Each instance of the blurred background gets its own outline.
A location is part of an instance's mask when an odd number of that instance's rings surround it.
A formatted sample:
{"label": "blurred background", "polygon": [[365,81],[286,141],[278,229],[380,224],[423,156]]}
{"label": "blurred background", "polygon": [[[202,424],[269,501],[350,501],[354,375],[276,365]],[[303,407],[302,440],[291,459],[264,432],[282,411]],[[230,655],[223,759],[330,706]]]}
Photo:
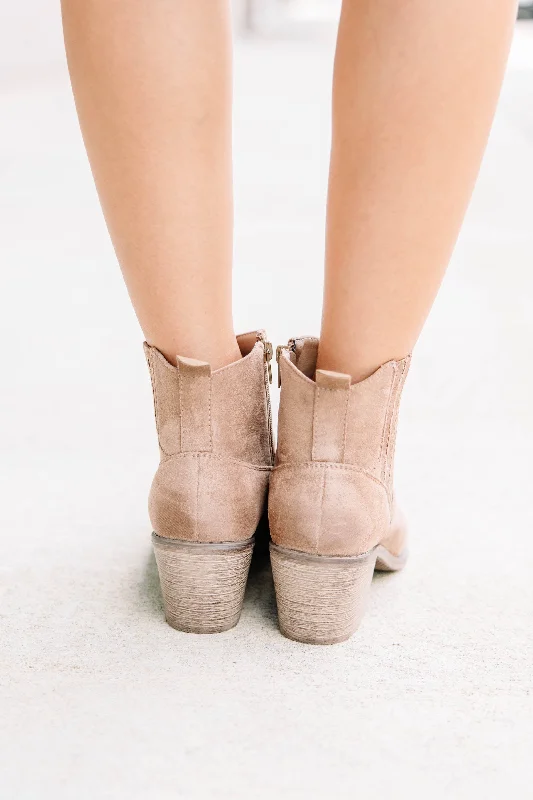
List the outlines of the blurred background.
{"label": "blurred background", "polygon": [[[240,627],[217,639],[178,635],[163,624],[155,566],[151,558],[146,497],[157,459],[150,388],[139,331],[102,218],[78,128],[63,51],[57,0],[22,0],[0,8],[0,326],[3,345],[0,402],[1,481],[0,656],[0,784],[6,799],[81,798],[208,797],[330,797],[332,769],[340,782],[336,797],[381,796],[405,780],[412,797],[527,797],[533,718],[531,617],[533,610],[533,508],[531,502],[533,423],[533,3],[523,3],[496,120],[476,191],[445,282],[417,349],[405,395],[397,456],[397,487],[412,524],[412,559],[404,574],[375,581],[371,611],[359,635],[343,647],[320,652],[280,639],[268,569],[253,575]],[[265,326],[274,344],[319,330],[331,79],[338,2],[331,0],[243,0],[235,3],[235,306],[237,331]]]}

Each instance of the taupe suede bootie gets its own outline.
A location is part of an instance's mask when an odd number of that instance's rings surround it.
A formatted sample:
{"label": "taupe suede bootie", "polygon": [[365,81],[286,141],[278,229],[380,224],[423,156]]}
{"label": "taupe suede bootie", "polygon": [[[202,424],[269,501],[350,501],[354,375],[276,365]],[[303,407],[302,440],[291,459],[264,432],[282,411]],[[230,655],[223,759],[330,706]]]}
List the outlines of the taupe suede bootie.
{"label": "taupe suede bootie", "polygon": [[269,383],[272,348],[262,331],[237,337],[243,359],[212,372],[208,363],[177,356],[177,367],[172,366],[156,348],[144,345],[152,382],[161,461],[153,482],[149,500],[149,512],[154,531],[153,542],[160,576],[167,623],[180,630],[201,633],[212,633],[227,630],[236,624],[240,615],[256,530],[265,505],[269,476],[273,461]]}
{"label": "taupe suede bootie", "polygon": [[316,370],[318,339],[303,338],[290,341],[287,347],[277,348],[281,389],[276,465],[271,477],[269,496],[269,518],[272,541],[271,554],[281,632],[290,638],[303,642],[328,644],[346,640],[357,628],[363,615],[374,569],[397,570],[404,565],[406,557],[406,529],[393,497],[393,464],[399,400],[411,357],[386,363],[367,379],[352,385],[349,375]]}

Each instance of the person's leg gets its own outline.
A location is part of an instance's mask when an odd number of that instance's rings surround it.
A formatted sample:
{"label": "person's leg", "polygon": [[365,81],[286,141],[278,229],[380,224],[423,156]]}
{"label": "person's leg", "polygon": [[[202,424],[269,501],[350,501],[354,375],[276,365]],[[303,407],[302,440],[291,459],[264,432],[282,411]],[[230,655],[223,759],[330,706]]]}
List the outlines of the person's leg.
{"label": "person's leg", "polygon": [[412,350],[434,299],[457,238],[482,157],[497,100],[516,15],[516,0],[485,0],[475,3],[453,0],[437,3],[426,0],[344,0],[338,37],[333,92],[333,132],[327,221],[326,268],[323,318],[317,367],[350,374],[353,381],[361,380],[390,359],[401,359]]}
{"label": "person's leg", "polygon": [[232,233],[231,122],[231,26],[228,0],[62,0],[63,21],[69,66],[82,131],[106,220],[134,307],[147,341],[175,363],[176,354],[208,361],[214,369],[241,357],[233,331],[231,300]]}

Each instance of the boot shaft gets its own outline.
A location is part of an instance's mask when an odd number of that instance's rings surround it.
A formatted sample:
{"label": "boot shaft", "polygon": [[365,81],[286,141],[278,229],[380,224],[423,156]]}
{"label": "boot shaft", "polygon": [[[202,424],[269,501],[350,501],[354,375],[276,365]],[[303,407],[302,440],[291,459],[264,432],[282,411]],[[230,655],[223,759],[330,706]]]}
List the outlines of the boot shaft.
{"label": "boot shaft", "polygon": [[278,432],[277,464],[316,462],[351,465],[382,483],[392,499],[392,476],[399,403],[410,362],[410,356],[398,361],[387,362],[368,378],[356,384],[351,384],[350,376],[316,369],[319,340],[309,337],[291,340],[286,347],[278,348],[278,361],[281,389]]}
{"label": "boot shaft", "polygon": [[270,481],[269,512],[271,536],[276,545],[309,554],[348,557],[366,553],[383,541],[391,540],[394,553],[401,551],[405,539],[403,527],[397,525],[393,495],[393,464],[399,401],[411,357],[386,363],[368,378],[353,385],[349,375],[316,370],[318,340],[309,338],[290,340],[287,347],[277,349],[281,387],[276,465]]}
{"label": "boot shaft", "polygon": [[151,376],[161,460],[152,484],[149,501],[149,513],[155,533],[160,537],[190,542],[209,543],[240,542],[248,540],[253,536],[264,509],[269,476],[273,461],[269,384],[271,348],[262,331],[237,337],[244,358],[213,372],[207,363],[178,356],[175,368],[156,349],[145,344],[145,352]]}
{"label": "boot shaft", "polygon": [[273,461],[273,452],[269,390],[269,363],[272,351],[263,331],[237,336],[243,359],[213,372],[207,363],[178,356],[176,368],[170,364],[158,350],[145,343],[144,348],[152,383],[157,432],[162,459],[184,453],[209,453],[260,466],[270,466]]}

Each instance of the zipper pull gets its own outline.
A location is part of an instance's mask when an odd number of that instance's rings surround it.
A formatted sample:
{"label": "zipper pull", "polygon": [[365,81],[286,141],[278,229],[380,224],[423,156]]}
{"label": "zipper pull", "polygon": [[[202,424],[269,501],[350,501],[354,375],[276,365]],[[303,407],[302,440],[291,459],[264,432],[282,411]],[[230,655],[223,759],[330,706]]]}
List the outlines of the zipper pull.
{"label": "zipper pull", "polygon": [[273,347],[271,343],[267,341],[263,341],[264,347],[264,354],[265,362],[267,365],[269,383],[272,384],[272,375],[271,362],[273,355]]}
{"label": "zipper pull", "polygon": [[288,349],[288,345],[278,345],[276,349],[276,357],[278,376],[278,388],[281,388],[281,379],[280,362],[281,354],[282,350]]}

